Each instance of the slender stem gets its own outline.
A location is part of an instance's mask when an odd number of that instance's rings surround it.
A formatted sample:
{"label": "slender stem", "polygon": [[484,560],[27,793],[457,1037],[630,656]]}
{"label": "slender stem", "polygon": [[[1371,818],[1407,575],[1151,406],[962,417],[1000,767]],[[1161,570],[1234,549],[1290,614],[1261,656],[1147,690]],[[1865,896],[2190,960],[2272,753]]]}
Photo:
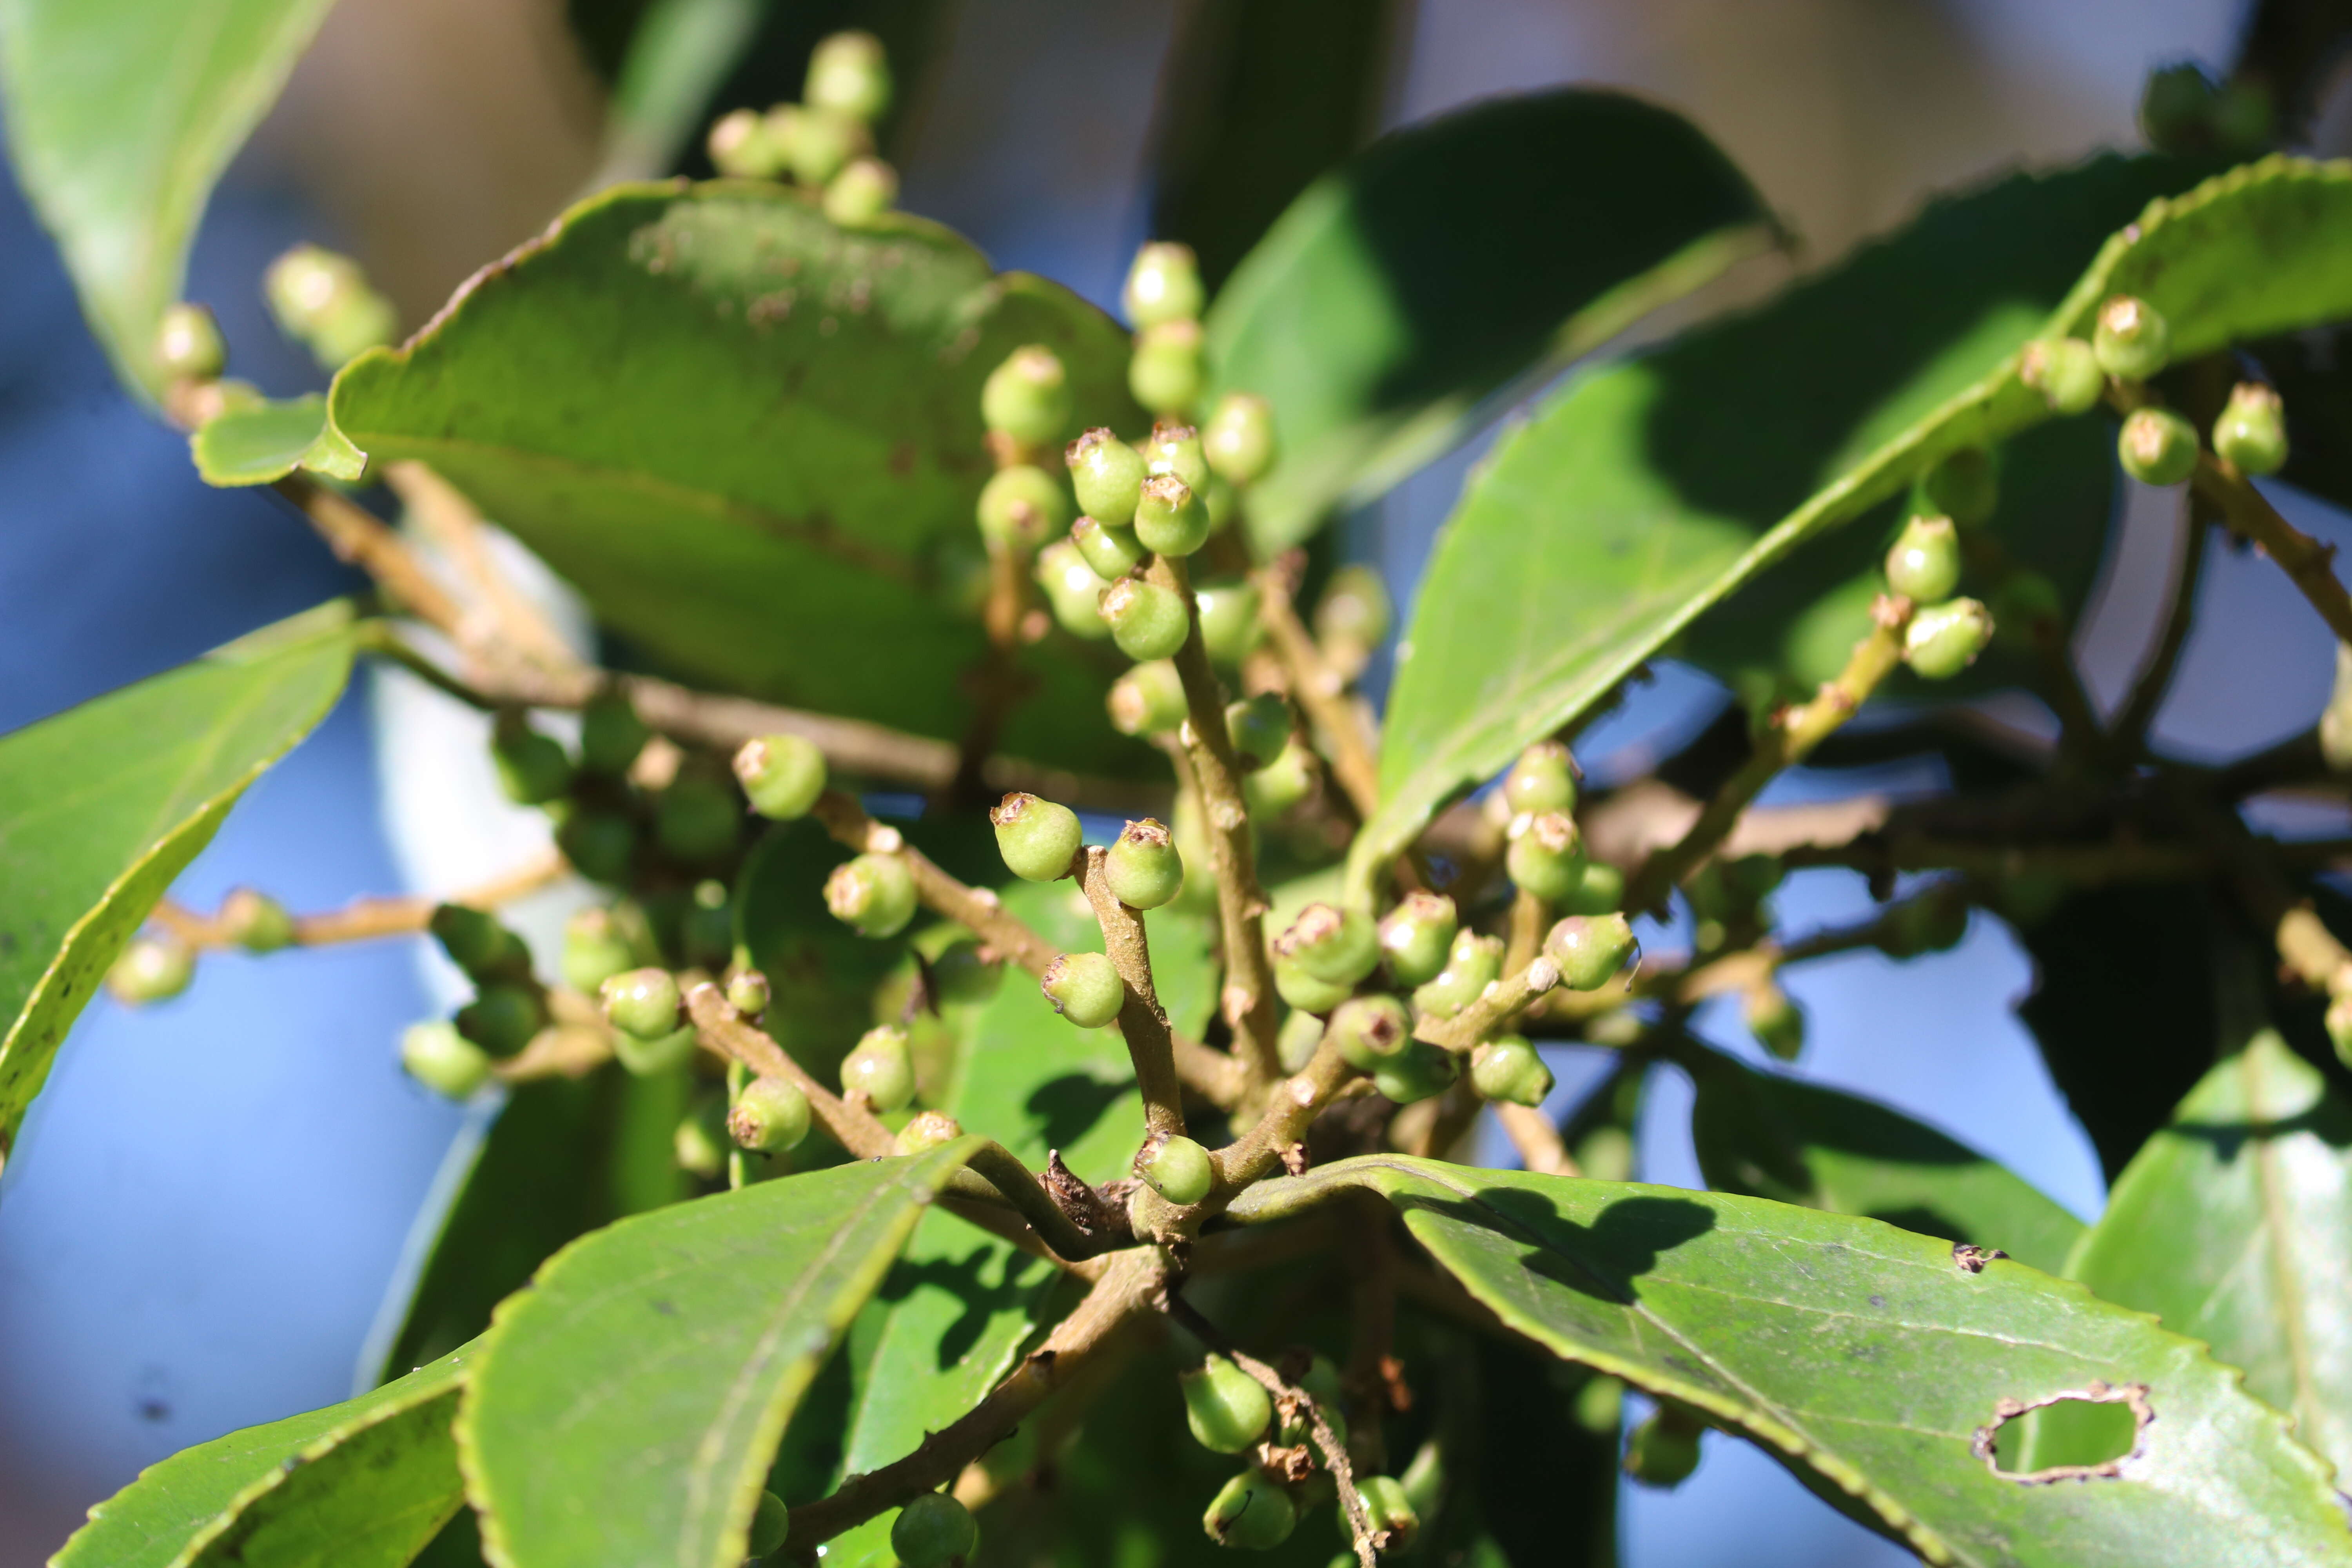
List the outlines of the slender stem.
{"label": "slender stem", "polygon": [[1293,599],[1291,575],[1278,567],[1265,568],[1256,574],[1260,588],[1261,617],[1274,649],[1287,676],[1291,690],[1328,747],[1333,774],[1346,793],[1360,819],[1369,819],[1379,805],[1378,761],[1359,713],[1348,696],[1346,680],[1328,661],[1297,615]]}
{"label": "slender stem", "polygon": [[1139,911],[1120,900],[1109,888],[1107,874],[1108,849],[1098,845],[1081,850],[1080,886],[1097,917],[1108,953],[1126,984],[1118,1023],[1133,1063],[1144,1106],[1148,1150],[1164,1139],[1185,1134],[1181,1089],[1169,1022],[1156,994],[1146,931]]}
{"label": "slender stem", "polygon": [[2352,597],[2333,570],[2334,547],[2323,543],[2291,525],[2251,481],[2223,459],[2202,452],[2191,479],[2192,487],[2218,505],[2231,529],[2252,541],[2283,570],[2342,642],[2352,642]]}
{"label": "slender stem", "polygon": [[1532,963],[1551,923],[1551,908],[1544,900],[1525,889],[1517,889],[1510,911],[1504,966],[1507,972],[1523,969]]}
{"label": "slender stem", "polygon": [[2112,731],[2119,744],[2135,749],[2141,747],[2171,681],[2192,626],[2210,529],[2193,503],[2186,521],[2186,536],[2165,627],[2149,661],[2138,676]]}
{"label": "slender stem", "polygon": [[277,481],[272,488],[307,517],[338,558],[359,565],[410,613],[436,626],[464,647],[467,643],[465,618],[460,607],[393,531],[364,510],[336,492],[299,473]]}
{"label": "slender stem", "polygon": [[1450,1018],[1424,1017],[1416,1025],[1415,1038],[1457,1052],[1465,1052],[1500,1030],[1503,1026],[1561,983],[1559,963],[1540,952],[1532,961],[1489,986],[1481,996]]}
{"label": "slender stem", "polygon": [[576,671],[586,668],[535,604],[520,592],[492,557],[480,515],[466,497],[420,461],[405,460],[384,465],[382,477],[406,506],[410,519],[444,551],[454,567],[481,599],[499,641],[520,656],[551,670]]}
{"label": "slender stem", "polygon": [[1351,1206],[1352,1234],[1346,1256],[1351,1268],[1349,1356],[1341,1383],[1359,1412],[1371,1412],[1373,1419],[1357,1421],[1351,1425],[1351,1459],[1360,1457],[1372,1470],[1385,1469],[1387,1458],[1382,1419],[1390,1411],[1406,1408],[1402,1362],[1394,1355],[1397,1256],[1391,1232],[1395,1212],[1376,1194],[1366,1193]]}
{"label": "slender stem", "polygon": [[1017,662],[1030,586],[1028,552],[1004,542],[991,539],[987,546],[990,564],[989,589],[982,620],[988,645],[977,666],[965,678],[972,700],[971,717],[959,747],[956,772],[944,793],[951,801],[969,805],[986,799],[985,763],[995,750],[1012,710],[1030,686]]}
{"label": "slender stem", "polygon": [[[494,909],[545,887],[563,875],[569,867],[562,857],[551,849],[500,876],[445,899],[413,896],[362,898],[340,910],[292,917],[292,946],[313,947],[425,931],[435,909],[446,902],[483,910]],[[191,947],[200,950],[226,948],[233,944],[220,912],[203,916],[166,899],[156,906],[155,920]]]}
{"label": "slender stem", "polygon": [[1493,1107],[1496,1119],[1520,1154],[1524,1167],[1531,1173],[1567,1176],[1581,1176],[1581,1170],[1570,1153],[1557,1127],[1538,1108],[1507,1102],[1495,1102]]}

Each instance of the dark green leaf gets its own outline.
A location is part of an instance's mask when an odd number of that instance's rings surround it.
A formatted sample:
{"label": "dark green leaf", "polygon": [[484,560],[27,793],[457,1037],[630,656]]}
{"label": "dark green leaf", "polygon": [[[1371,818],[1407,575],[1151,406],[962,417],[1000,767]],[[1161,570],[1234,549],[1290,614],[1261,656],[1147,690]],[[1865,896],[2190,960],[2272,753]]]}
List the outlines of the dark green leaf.
{"label": "dark green leaf", "polygon": [[1744,176],[1700,132],[1676,114],[1615,93],[1568,90],[1491,101],[1389,136],[1305,192],[1235,271],[1206,318],[1213,388],[1255,392],[1273,403],[1282,457],[1250,498],[1252,534],[1267,550],[1298,542],[1335,506],[1372,498],[1461,438],[1486,400],[1580,355],[1770,241],[1766,212]]}
{"label": "dark green leaf", "polygon": [[1712,1188],[1878,1220],[1927,1236],[2001,1250],[2047,1273],[2062,1273],[2069,1250],[2084,1231],[2083,1223],[2006,1168],[1912,1118],[1871,1100],[1775,1073],[1753,1071],[1727,1057],[1711,1053],[1690,1063],[1697,1089],[1692,1130],[1702,1170]]}
{"label": "dark green leaf", "polygon": [[[1868,1220],[1723,1194],[1466,1169],[1391,1155],[1345,1161],[1244,1195],[1236,1217],[1266,1218],[1360,1186],[1386,1194],[1434,1260],[1512,1329],[1563,1356],[1693,1406],[1855,1502],[1930,1562],[1991,1565],[2318,1564],[2352,1563],[2352,1547],[2324,1464],[2291,1438],[2287,1424],[2196,1342],[2012,1260],[1962,1268],[1948,1245]],[[2152,1416],[2119,1474],[2051,1486],[2008,1479],[1971,1453],[1973,1436],[2009,1407],[2090,1389],[2145,1385]]]}
{"label": "dark green leaf", "polygon": [[144,1471],[136,1482],[91,1510],[90,1520],[53,1559],[55,1568],[192,1568],[241,1563],[246,1568],[400,1568],[416,1555],[461,1506],[463,1492],[450,1431],[458,1389],[476,1363],[470,1345],[357,1399],[268,1425],[247,1428],[183,1451]]}
{"label": "dark green leaf", "polygon": [[278,624],[178,668],[0,738],[0,885],[8,890],[0,922],[0,1162],[71,1023],[168,885],[207,842],[243,791],[322,719],[344,689],[353,648],[349,607],[338,602]]}
{"label": "dark green leaf", "polygon": [[328,421],[326,399],[322,395],[310,394],[287,401],[268,401],[227,410],[206,422],[190,439],[192,456],[205,482],[222,488],[269,484],[301,468],[349,483],[362,479],[366,460]]}
{"label": "dark green leaf", "polygon": [[7,142],[25,192],[62,250],[92,327],[126,383],[153,395],[163,383],[153,347],[163,311],[179,297],[187,250],[215,182],[271,103],[329,8],[330,0],[215,0],[197,5],[174,0],[6,0],[0,4],[0,100],[7,108]]}
{"label": "dark green leaf", "polygon": [[[339,374],[330,405],[338,427],[373,459],[425,458],[581,588],[604,620],[698,678],[774,699],[947,737],[961,731],[967,700],[953,678],[983,646],[969,592],[981,557],[973,505],[991,468],[978,411],[981,382],[1017,345],[1041,342],[1064,356],[1075,391],[1073,423],[1139,424],[1123,387],[1127,341],[1109,320],[1059,287],[1024,274],[994,275],[973,248],[935,224],[895,215],[856,232],[835,228],[799,195],[771,185],[734,183],[624,187],[574,209],[547,236],[479,275],[413,344],[361,356]],[[1105,669],[1050,644],[1032,651],[1042,688],[1015,715],[1007,749],[1087,764],[1148,755],[1110,731],[1101,710]]]}
{"label": "dark green leaf", "polygon": [[541,1270],[533,1288],[502,1305],[467,1392],[457,1432],[489,1554],[514,1568],[643,1561],[691,1568],[734,1568],[744,1559],[750,1521],[787,1418],[834,1344],[887,1270],[940,1183],[978,1142],[963,1139],[918,1156],[863,1162],[760,1184],[624,1221],[571,1246]]}

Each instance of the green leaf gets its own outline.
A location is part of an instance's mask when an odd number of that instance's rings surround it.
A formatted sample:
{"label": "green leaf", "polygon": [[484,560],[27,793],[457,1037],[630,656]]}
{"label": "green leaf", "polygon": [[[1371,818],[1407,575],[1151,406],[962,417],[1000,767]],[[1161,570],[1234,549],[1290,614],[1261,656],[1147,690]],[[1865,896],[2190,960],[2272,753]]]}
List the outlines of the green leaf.
{"label": "green leaf", "polygon": [[[2240,1373],[2151,1319],[2007,1259],[1968,1273],[1946,1244],[1871,1221],[1731,1195],[1475,1170],[1389,1155],[1345,1161],[1244,1195],[1235,1217],[1265,1218],[1357,1187],[1386,1194],[1434,1260],[1510,1328],[1562,1356],[1694,1406],[1856,1505],[1931,1563],[2087,1568],[2211,1563],[2304,1565],[2352,1563],[2352,1546],[2324,1463],[2293,1440],[2284,1419],[2242,1389]],[[2053,1485],[2008,1479],[1970,1451],[1974,1435],[2012,1406],[2088,1390],[2094,1382],[2145,1387],[2152,1416],[2117,1475]]]}
{"label": "green leaf", "polygon": [[2352,166],[2271,159],[2148,205],[2073,279],[2098,234],[2184,176],[2180,163],[2104,158],[2061,175],[2019,178],[1934,208],[1908,229],[1757,312],[1580,381],[1500,443],[1446,526],[1421,590],[1385,722],[1381,807],[1352,847],[1351,879],[1361,886],[1454,791],[1499,771],[1521,747],[1580,715],[1706,611],[1821,532],[1863,515],[1953,450],[1999,443],[2047,418],[2046,405],[2016,378],[2017,354],[2035,331],[2080,332],[2110,291],[2139,292],[2172,321],[2176,357],[2352,313],[2352,272],[2338,264],[2352,226]]}
{"label": "green leaf", "polygon": [[[757,183],[623,187],[572,209],[548,235],[478,275],[413,344],[363,355],[339,374],[330,402],[334,423],[374,459],[425,458],[580,588],[602,619],[698,679],[776,700],[945,737],[961,732],[968,700],[953,678],[984,646],[971,594],[982,555],[973,507],[992,468],[978,412],[981,382],[1014,347],[1045,342],[1064,357],[1075,393],[1073,424],[1139,424],[1123,386],[1128,341],[1109,320],[1060,287],[1024,274],[992,274],[980,253],[939,226],[895,214],[855,232],[836,228],[796,193]],[[1114,671],[1053,642],[1031,650],[1041,689],[1015,713],[1007,749],[1077,763],[1134,765],[1147,752],[1108,729],[1100,697]]]}
{"label": "green leaf", "polygon": [[1306,190],[1236,269],[1205,321],[1213,387],[1261,394],[1273,403],[1282,457],[1250,495],[1249,525],[1260,547],[1270,552],[1302,540],[1333,507],[1371,499],[1463,437],[1487,400],[1554,370],[1772,241],[1768,214],[1742,174],[1698,130],[1675,113],[1613,92],[1566,90],[1496,100],[1391,135]]}
{"label": "green leaf", "polygon": [[1727,1057],[1711,1053],[1688,1064],[1697,1087],[1692,1130],[1702,1171],[1712,1188],[1870,1218],[1930,1237],[1999,1249],[2045,1272],[2061,1273],[2070,1249],[2085,1230],[2083,1223],[2011,1171],[1925,1124],[1871,1100],[1776,1073],[1753,1071]]}
{"label": "green leaf", "polygon": [[0,738],[0,884],[9,893],[0,911],[0,1016],[9,1020],[0,1041],[0,1162],[4,1162],[26,1107],[42,1086],[67,1030],[166,888],[210,838],[245,788],[309,732],[334,704],[348,678],[354,637],[350,609],[340,601],[279,623],[194,662]]}
{"label": "green leaf", "polygon": [[477,1363],[477,1350],[469,1345],[365,1395],[330,1407],[236,1432],[176,1454],[142,1472],[137,1481],[90,1510],[90,1520],[53,1558],[53,1568],[400,1568],[414,1559],[459,1508],[464,1495],[450,1429],[460,1386]]}
{"label": "green leaf", "polygon": [[2108,1300],[2158,1315],[2169,1328],[2209,1343],[2217,1356],[2244,1370],[2248,1389],[2293,1416],[2300,1436],[2346,1474],[2352,1474],[2352,1303],[2344,1284],[2352,1275],[2352,1110],[2271,1029],[2212,1068],[2182,1102],[2172,1122],[2151,1138],[2114,1185],[2105,1215],[2076,1247],[2065,1271]]}
{"label": "green leaf", "polygon": [[693,1568],[734,1568],[743,1561],[751,1516],[787,1418],[838,1337],[878,1284],[941,1183],[979,1142],[967,1138],[917,1156],[864,1162],[765,1183],[632,1218],[572,1245],[542,1269],[534,1287],[502,1305],[467,1390],[457,1428],[462,1460],[490,1556],[511,1568],[641,1561]]}
{"label": "green leaf", "polygon": [[607,104],[603,181],[651,178],[667,172],[695,136],[713,94],[756,33],[772,0],[653,0],[635,16]]}
{"label": "green leaf", "polygon": [[268,401],[230,408],[210,419],[190,437],[191,452],[200,475],[207,484],[226,488],[274,483],[299,467],[347,483],[357,483],[365,472],[366,458],[329,422],[324,395],[309,394],[288,401]]}
{"label": "green leaf", "polygon": [[152,395],[163,384],[153,348],[163,311],[179,297],[187,251],[214,184],[275,98],[331,5],[323,0],[0,0],[0,100],[7,109],[7,142],[26,195],[62,250],[91,326],[126,383]]}

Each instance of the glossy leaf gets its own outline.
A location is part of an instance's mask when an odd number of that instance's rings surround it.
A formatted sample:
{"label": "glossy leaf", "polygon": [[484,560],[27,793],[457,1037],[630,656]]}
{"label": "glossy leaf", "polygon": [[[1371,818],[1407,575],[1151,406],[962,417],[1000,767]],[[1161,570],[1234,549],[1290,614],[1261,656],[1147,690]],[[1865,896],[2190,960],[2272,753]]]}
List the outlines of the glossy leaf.
{"label": "glossy leaf", "polygon": [[1702,1170],[1710,1187],[1877,1220],[1926,1236],[1999,1249],[2045,1272],[2060,1273],[2084,1225],[2015,1173],[1932,1128],[1872,1100],[1777,1073],[1753,1071],[1727,1057],[1712,1056],[1691,1065],[1697,1090],[1691,1128]]}
{"label": "glossy leaf", "polygon": [[1749,316],[1579,381],[1498,446],[1447,525],[1422,588],[1386,720],[1381,808],[1354,846],[1351,871],[1363,883],[1450,794],[1500,770],[1521,747],[1581,714],[1701,615],[1814,537],[1887,500],[1949,451],[2002,442],[2048,417],[2045,404],[2017,379],[2018,354],[2035,331],[2080,331],[2110,291],[2139,292],[2172,321],[2176,357],[2352,313],[2352,274],[2336,264],[2352,221],[2352,167],[2273,159],[2149,204],[2075,276],[2099,232],[2182,178],[2177,163],[2103,159],[2061,175],[2020,178],[1935,208],[1906,231]]}
{"label": "glossy leaf", "polygon": [[[1839,1495],[1932,1563],[2149,1568],[2161,1564],[2315,1564],[2352,1563],[2352,1545],[2323,1462],[2293,1440],[2287,1423],[2195,1342],[2012,1260],[1993,1260],[1975,1273],[1958,1266],[1949,1245],[1868,1220],[1725,1194],[1466,1169],[1391,1155],[1352,1159],[1277,1184],[1236,1215],[1274,1215],[1356,1186],[1383,1192],[1434,1260],[1512,1329],[1559,1354],[1696,1407]],[[2005,1399],[2029,1403],[2089,1388],[2144,1384],[2153,1415],[2118,1475],[2052,1485],[2009,1479],[1970,1452],[1974,1433],[1995,1423]]]}
{"label": "glossy leaf", "polygon": [[135,1482],[90,1510],[90,1520],[52,1560],[55,1568],[179,1568],[241,1564],[248,1568],[402,1568],[430,1542],[462,1504],[463,1493],[450,1427],[460,1386],[476,1363],[477,1349],[469,1345],[377,1390],[338,1405],[236,1432],[183,1451],[143,1471]]}
{"label": "glossy leaf", "polygon": [[464,1403],[457,1431],[470,1497],[483,1515],[487,1552],[508,1568],[562,1568],[586,1563],[647,1562],[689,1568],[733,1568],[743,1560],[751,1516],[787,1418],[838,1338],[890,1266],[943,1178],[965,1158],[975,1141],[961,1140],[918,1156],[863,1162],[761,1184],[623,1221],[565,1249],[499,1312]]}
{"label": "glossy leaf", "polygon": [[1253,391],[1273,403],[1282,456],[1250,496],[1252,534],[1268,551],[1302,540],[1333,507],[1370,499],[1463,437],[1486,400],[1585,353],[1771,240],[1767,212],[1741,174],[1699,131],[1674,112],[1612,92],[1567,90],[1493,100],[1390,135],[1306,190],[1236,269],[1205,321],[1214,388]]}
{"label": "glossy leaf", "polygon": [[349,607],[338,602],[278,624],[186,665],[0,738],[0,885],[9,891],[0,913],[0,1162],[74,1018],[169,884],[205,845],[243,791],[327,714],[346,684],[353,647]]}
{"label": "glossy leaf", "polygon": [[28,198],[60,247],[91,325],[125,382],[152,395],[163,384],[153,344],[163,310],[178,298],[189,246],[215,181],[270,105],[329,8],[331,0],[215,0],[197,5],[172,0],[6,0],[0,4],[0,103],[7,110],[7,144]]}
{"label": "glossy leaf", "polygon": [[[855,232],[836,228],[799,195],[761,183],[623,187],[573,209],[547,235],[479,274],[415,342],[360,357],[339,374],[330,403],[338,427],[373,458],[425,458],[581,589],[602,619],[698,679],[796,704],[950,737],[964,726],[966,698],[952,677],[978,658],[976,497],[992,468],[978,413],[981,382],[1017,345],[1045,342],[1066,361],[1079,423],[1139,424],[1123,387],[1128,342],[1109,320],[1060,287],[1024,274],[994,275],[973,248],[937,225],[895,214]],[[1042,689],[1016,712],[1008,750],[1085,763],[1146,756],[1101,716],[1107,670],[1059,643],[1032,650]]]}
{"label": "glossy leaf", "polygon": [[268,401],[226,410],[205,423],[189,439],[195,468],[206,483],[223,488],[269,484],[301,468],[346,482],[357,482],[364,473],[366,458],[328,422],[325,396],[310,393],[287,401]]}

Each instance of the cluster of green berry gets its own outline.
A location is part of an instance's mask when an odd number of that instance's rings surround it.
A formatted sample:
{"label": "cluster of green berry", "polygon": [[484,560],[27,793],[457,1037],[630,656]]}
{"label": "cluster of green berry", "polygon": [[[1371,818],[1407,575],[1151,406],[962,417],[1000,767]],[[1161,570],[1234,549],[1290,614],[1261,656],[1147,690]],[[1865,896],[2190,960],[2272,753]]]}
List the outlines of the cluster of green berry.
{"label": "cluster of green berry", "polygon": [[[1214,1453],[1234,1455],[1255,1452],[1253,1463],[1221,1487],[1203,1514],[1203,1529],[1220,1545],[1242,1550],[1270,1550],[1289,1539],[1306,1510],[1334,1501],[1337,1489],[1328,1469],[1315,1465],[1316,1440],[1308,1405],[1288,1394],[1279,1402],[1266,1385],[1225,1355],[1210,1352],[1199,1370],[1180,1376],[1189,1428],[1195,1440]],[[1369,1513],[1376,1549],[1383,1552],[1406,1548],[1420,1526],[1405,1485],[1387,1475],[1352,1478]],[[1292,1382],[1343,1449],[1349,1440],[1340,1379],[1334,1363],[1321,1354],[1293,1353],[1305,1365]]]}
{"label": "cluster of green berry", "polygon": [[[105,983],[110,994],[128,1005],[142,1005],[169,999],[184,993],[194,979],[197,950],[182,936],[167,929],[154,929],[136,935],[109,969]],[[291,916],[278,900],[250,888],[237,888],[226,896],[213,922],[221,942],[256,954],[277,952],[296,942],[298,933]]]}
{"label": "cluster of green berry", "polygon": [[874,155],[874,125],[890,106],[894,83],[882,45],[871,33],[847,30],[824,38],[812,54],[801,104],[779,103],[763,113],[745,107],[720,117],[710,129],[706,146],[712,163],[723,175],[772,181],[788,176],[804,190],[816,194],[825,215],[836,223],[850,226],[866,223],[890,209],[898,196],[898,178],[891,165]]}
{"label": "cluster of green berry", "polygon": [[[332,372],[365,350],[392,343],[398,338],[398,315],[391,300],[373,286],[355,259],[306,242],[291,247],[271,262],[264,276],[264,298],[279,329],[307,347],[322,368]],[[267,399],[257,387],[242,380],[224,379],[228,350],[214,313],[202,304],[180,300],[163,310],[151,351],[175,416],[191,430],[226,411],[260,406]]]}

